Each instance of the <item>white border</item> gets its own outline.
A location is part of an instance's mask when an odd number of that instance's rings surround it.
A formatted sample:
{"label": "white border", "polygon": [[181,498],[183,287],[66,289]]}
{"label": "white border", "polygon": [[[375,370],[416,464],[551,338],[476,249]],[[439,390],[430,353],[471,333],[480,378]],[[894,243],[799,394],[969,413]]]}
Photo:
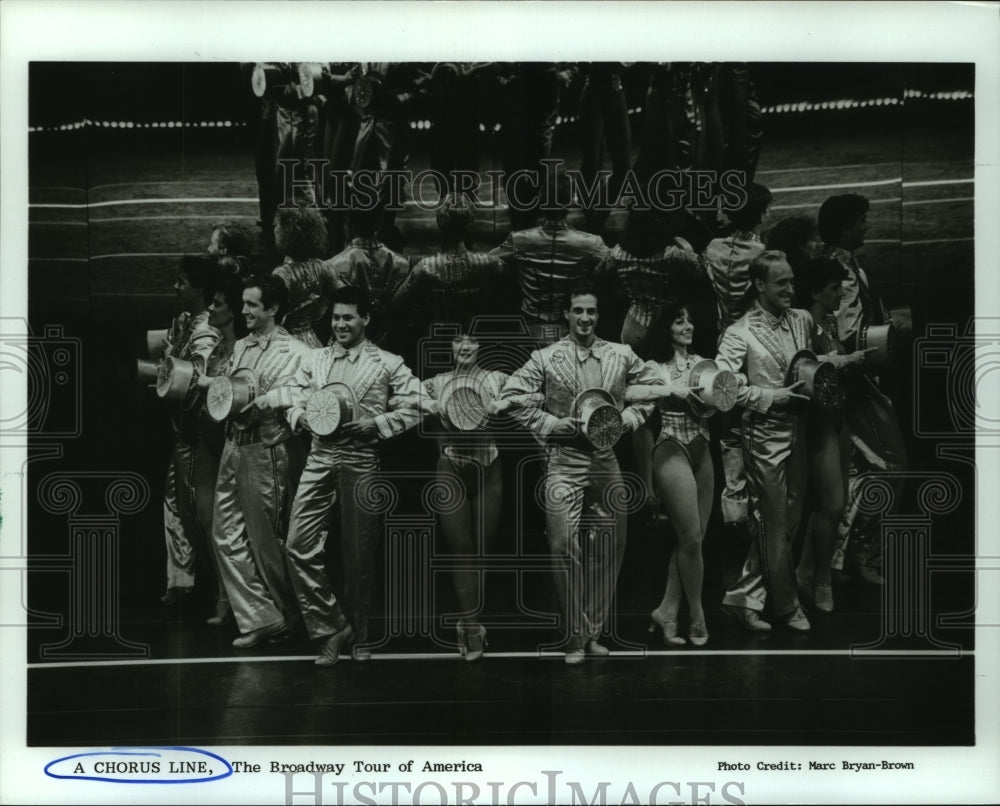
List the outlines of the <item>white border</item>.
{"label": "white border", "polygon": [[[2,170],[2,272],[1,317],[25,316],[27,248],[27,64],[29,60],[228,61],[331,59],[431,60],[447,54],[458,60],[671,60],[976,62],[976,309],[979,316],[999,315],[1000,179],[1000,16],[995,3],[433,3],[57,2],[6,0],[0,5],[2,45],[0,159]],[[293,761],[467,757],[486,762],[482,781],[537,781],[537,796],[521,788],[519,802],[546,802],[543,769],[564,771],[562,780],[616,780],[608,802],[619,802],[629,780],[644,799],[654,783],[738,780],[716,770],[716,760],[777,761],[789,758],[823,760],[907,759],[918,764],[918,774],[741,773],[747,802],[992,802],[1000,800],[1000,712],[997,707],[998,631],[977,629],[977,747],[969,748],[842,749],[838,748],[564,748],[476,749],[455,753],[429,748],[283,748],[251,754],[244,748],[212,748],[225,757]],[[25,639],[21,630],[0,627],[0,708],[0,800],[7,802],[174,802],[179,798],[219,802],[285,802],[279,777],[240,776],[204,787],[127,787],[92,783],[68,784],[42,776],[42,767],[59,753],[25,748]],[[2,453],[2,557],[20,553],[19,455],[5,446]],[[994,496],[997,464],[991,450],[981,450],[978,523],[981,554],[998,555],[995,526],[1000,520],[1000,498]],[[1000,612],[1000,585],[985,572],[980,575],[980,611]],[[18,585],[0,585],[3,613],[19,612]],[[23,388],[3,380],[2,395],[23,395]],[[678,794],[664,788],[664,801]],[[710,802],[723,802],[717,789]],[[689,788],[680,797],[691,803]]]}

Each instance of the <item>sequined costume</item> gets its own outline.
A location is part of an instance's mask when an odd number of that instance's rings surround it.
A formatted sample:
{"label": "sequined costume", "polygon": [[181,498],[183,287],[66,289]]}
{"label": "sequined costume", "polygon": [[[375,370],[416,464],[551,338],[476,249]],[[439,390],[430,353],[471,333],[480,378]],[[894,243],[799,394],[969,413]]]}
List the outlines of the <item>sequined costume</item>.
{"label": "sequined costume", "polygon": [[547,219],[539,226],[511,232],[503,243],[490,252],[515,268],[520,286],[522,301],[521,308],[532,334],[543,343],[549,344],[566,335],[567,331],[563,315],[564,296],[575,283],[589,275],[610,251],[599,236],[577,230],[567,224],[565,219]]}
{"label": "sequined costume", "polygon": [[[744,297],[750,285],[749,266],[766,248],[755,233],[738,231],[727,237],[714,239],[709,243],[700,258],[703,269],[713,288],[716,298],[718,331],[720,340],[725,331],[740,315]],[[720,441],[720,450],[725,482],[720,495],[721,514],[726,523],[744,524],[748,522],[746,481],[739,418],[735,412],[723,418],[723,431]]]}
{"label": "sequined costume", "polygon": [[[188,588],[194,585],[197,546],[208,547],[209,524],[203,514],[209,509],[214,486],[214,477],[207,485],[199,472],[202,462],[199,408],[200,400],[196,390],[192,389],[181,403],[169,403],[173,440],[165,485],[163,513],[167,561],[167,588]],[[164,356],[193,362],[198,371],[203,371],[207,360],[221,339],[221,332],[208,324],[209,311],[204,310],[196,314],[183,313],[174,319],[167,334]]]}
{"label": "sequined costume", "polygon": [[[596,339],[588,349],[579,346],[567,336],[553,344],[533,352],[527,363],[512,375],[503,392],[504,398],[541,392],[544,396],[544,406],[515,411],[511,414],[546,446],[547,462],[544,484],[547,535],[553,556],[552,560],[558,598],[570,647],[579,648],[601,634],[610,609],[626,543],[627,514],[615,501],[624,486],[614,449],[598,450],[584,446],[581,436],[553,436],[551,432],[561,418],[572,416],[574,399],[582,390],[599,387],[609,392],[621,407],[627,385],[655,383],[655,376],[628,346]],[[653,408],[653,403],[628,405],[622,412],[623,422],[633,430],[641,426]],[[585,560],[579,533],[584,517],[583,529],[594,529],[595,541]]]}
{"label": "sequined costume", "polygon": [[809,312],[792,308],[776,318],[756,303],[747,313],[726,330],[715,360],[720,369],[744,374],[746,384],[741,387],[737,402],[744,408],[742,419],[742,437],[749,495],[749,511],[752,542],[739,579],[726,590],[723,604],[761,611],[770,595],[772,610],[779,616],[791,615],[799,605],[791,549],[792,540],[801,514],[805,456],[799,416],[786,410],[773,410],[772,403],[774,390],[785,386],[785,376],[791,359],[796,352],[811,347],[813,323]]}
{"label": "sequined costume", "polygon": [[409,262],[407,258],[393,251],[377,240],[361,238],[353,238],[343,251],[323,262],[323,270],[333,275],[343,284],[366,289],[370,295],[372,306],[371,320],[365,330],[369,339],[377,342],[386,331],[385,312],[396,290],[409,273]]}
{"label": "sequined costume", "polygon": [[660,307],[669,299],[679,297],[679,286],[684,286],[687,280],[698,275],[698,258],[693,252],[671,244],[655,254],[640,258],[633,255],[619,244],[612,248],[596,271],[600,274],[611,273],[615,275],[628,296],[630,306],[622,327],[621,340],[641,354],[644,348],[648,329]]}
{"label": "sequined costume", "polygon": [[343,284],[333,271],[322,261],[315,258],[297,261],[287,257],[282,265],[274,269],[273,274],[283,281],[289,293],[288,311],[281,325],[292,335],[314,349],[323,346],[323,341],[318,334],[329,332],[328,316],[330,307],[329,301],[330,295]]}
{"label": "sequined costume", "polygon": [[392,301],[392,309],[400,315],[405,314],[422,322],[441,323],[453,322],[473,317],[478,314],[491,312],[495,307],[496,291],[505,269],[504,263],[495,256],[473,252],[460,245],[455,251],[435,254],[422,259],[416,264],[396,291]]}
{"label": "sequined costume", "polygon": [[[357,399],[356,419],[373,418],[379,438],[366,442],[341,436],[314,437],[292,508],[287,545],[287,554],[292,586],[311,639],[339,632],[350,622],[355,631],[357,644],[367,640],[376,547],[380,538],[381,515],[373,506],[367,506],[366,486],[373,489],[378,477],[380,455],[378,441],[398,435],[417,424],[418,414],[413,408],[388,409],[389,398],[419,395],[420,384],[400,358],[366,340],[348,350],[337,344],[312,352],[279,395],[280,406],[286,409],[287,422],[297,430],[311,392],[335,381],[348,385]],[[335,597],[325,567],[326,528],[331,508],[339,503],[339,535],[344,566],[346,608]]]}
{"label": "sequined costume", "polygon": [[[241,431],[230,421],[226,426],[226,440],[220,461],[213,518],[213,535],[218,555],[221,574],[239,630],[245,633],[295,618],[295,602],[290,590],[283,546],[287,525],[288,508],[301,465],[302,446],[279,411],[271,410],[258,415],[252,425]],[[237,341],[225,375],[243,367],[253,369],[259,381],[258,396],[266,396],[275,403],[278,390],[297,370],[311,350],[280,326],[263,336],[252,334]]]}

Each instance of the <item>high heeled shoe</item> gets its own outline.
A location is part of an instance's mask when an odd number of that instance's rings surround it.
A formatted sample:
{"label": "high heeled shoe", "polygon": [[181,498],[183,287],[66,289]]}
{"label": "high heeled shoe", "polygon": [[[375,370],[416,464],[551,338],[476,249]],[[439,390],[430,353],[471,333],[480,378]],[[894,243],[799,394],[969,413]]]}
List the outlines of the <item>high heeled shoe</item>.
{"label": "high heeled shoe", "polygon": [[678,625],[677,621],[667,621],[657,607],[650,614],[650,623],[649,632],[655,632],[658,628],[662,633],[665,644],[672,646],[678,646],[686,644],[685,638],[678,636]]}
{"label": "high heeled shoe", "polygon": [[486,628],[480,624],[477,631],[469,632],[464,625],[460,623],[458,627],[459,640],[460,644],[459,649],[460,653],[468,663],[479,659],[483,656],[485,647],[488,643],[486,639]]}
{"label": "high heeled shoe", "polygon": [[709,637],[705,621],[692,621],[689,626],[688,638],[693,646],[700,647],[706,645]]}

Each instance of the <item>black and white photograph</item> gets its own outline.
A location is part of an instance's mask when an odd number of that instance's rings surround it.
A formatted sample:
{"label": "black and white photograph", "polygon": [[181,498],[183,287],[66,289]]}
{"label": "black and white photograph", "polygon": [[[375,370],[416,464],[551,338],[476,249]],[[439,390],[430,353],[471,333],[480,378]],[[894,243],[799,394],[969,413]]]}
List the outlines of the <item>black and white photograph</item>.
{"label": "black and white photograph", "polygon": [[120,5],[3,3],[3,241],[0,350],[2,797],[8,803],[601,803],[994,802],[998,796],[996,467],[1000,342],[996,272],[1000,73],[997,4],[707,3],[141,3]]}

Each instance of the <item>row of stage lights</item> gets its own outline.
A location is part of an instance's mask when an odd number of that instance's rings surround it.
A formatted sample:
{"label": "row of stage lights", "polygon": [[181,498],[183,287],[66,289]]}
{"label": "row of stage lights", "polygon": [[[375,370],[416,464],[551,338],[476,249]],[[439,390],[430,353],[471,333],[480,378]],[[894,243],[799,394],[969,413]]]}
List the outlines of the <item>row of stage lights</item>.
{"label": "row of stage lights", "polygon": [[129,121],[93,121],[87,119],[73,123],[49,126],[28,126],[28,132],[75,131],[86,127],[99,128],[124,129],[174,129],[187,128],[191,129],[200,128],[236,128],[248,126],[245,122],[222,121],[207,121],[195,122],[175,121],[144,123]]}
{"label": "row of stage lights", "polygon": [[[861,100],[843,99],[829,101],[782,104],[761,108],[764,114],[779,114],[894,106],[902,105],[908,99],[943,100],[970,100],[974,98],[974,93],[967,91],[938,92],[928,93],[918,90],[904,90],[902,99],[895,97]],[[86,119],[75,123],[53,126],[29,126],[28,132],[80,130],[84,127],[122,129],[226,128],[245,127],[246,123],[229,121],[173,122],[136,123],[129,121],[93,121]],[[430,130],[433,124],[428,120],[410,121],[410,128],[416,130]],[[556,116],[556,126],[580,120],[578,116]],[[630,115],[640,114],[643,108],[638,107],[627,110]],[[498,123],[492,126],[493,133],[501,131],[502,125]],[[487,126],[481,123],[478,130],[483,133],[487,132]]]}

